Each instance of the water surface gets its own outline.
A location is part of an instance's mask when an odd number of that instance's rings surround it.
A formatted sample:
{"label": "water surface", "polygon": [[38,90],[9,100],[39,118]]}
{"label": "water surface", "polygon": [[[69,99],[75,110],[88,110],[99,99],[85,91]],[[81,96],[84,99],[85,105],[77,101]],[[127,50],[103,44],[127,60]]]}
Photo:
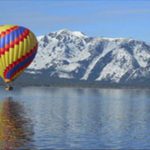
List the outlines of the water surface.
{"label": "water surface", "polygon": [[122,149],[150,149],[150,97],[150,90],[142,89],[108,89],[60,88],[36,87],[26,87],[22,88],[17,88],[13,91],[9,92],[4,91],[1,87],[0,92],[0,149],[32,149],[30,150],[39,149],[91,149]]}

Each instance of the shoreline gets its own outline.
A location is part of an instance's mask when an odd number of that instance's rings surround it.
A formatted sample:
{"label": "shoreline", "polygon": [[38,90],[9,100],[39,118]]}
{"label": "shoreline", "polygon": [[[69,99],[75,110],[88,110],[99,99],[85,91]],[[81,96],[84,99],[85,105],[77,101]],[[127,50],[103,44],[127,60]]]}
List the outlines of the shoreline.
{"label": "shoreline", "polygon": [[[76,88],[91,89],[134,89],[132,90],[137,89],[145,89],[150,90],[150,86],[141,86],[129,85],[131,86],[127,85],[122,85],[124,86],[120,85],[113,85],[115,86],[110,85],[106,85],[102,86],[102,85],[97,86],[93,85],[57,85],[59,84],[55,85],[27,85],[19,84],[21,85],[15,84],[10,85],[15,88],[13,89],[23,87],[34,87],[38,88],[36,87],[42,88],[40,87],[51,88]],[[2,88],[6,88],[5,87],[4,83],[3,86],[1,83],[0,87]]]}

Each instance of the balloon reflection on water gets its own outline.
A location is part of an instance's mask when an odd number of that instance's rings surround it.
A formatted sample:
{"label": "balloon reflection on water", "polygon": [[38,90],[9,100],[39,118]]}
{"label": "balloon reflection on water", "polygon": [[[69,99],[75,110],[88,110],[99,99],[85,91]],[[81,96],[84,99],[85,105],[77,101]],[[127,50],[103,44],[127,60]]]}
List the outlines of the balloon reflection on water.
{"label": "balloon reflection on water", "polygon": [[0,102],[0,149],[3,150],[12,150],[27,146],[30,143],[33,132],[32,128],[31,121],[30,119],[25,117],[25,114],[23,106],[19,103],[13,100],[11,99],[13,98],[7,98]]}

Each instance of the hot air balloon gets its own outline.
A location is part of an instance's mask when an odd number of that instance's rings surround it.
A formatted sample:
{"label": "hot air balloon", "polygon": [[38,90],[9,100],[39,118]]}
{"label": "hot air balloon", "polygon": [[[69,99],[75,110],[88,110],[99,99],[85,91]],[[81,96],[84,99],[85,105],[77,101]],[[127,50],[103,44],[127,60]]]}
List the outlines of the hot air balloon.
{"label": "hot air balloon", "polygon": [[9,83],[11,82],[19,76],[30,64],[33,60],[37,52],[37,49],[38,45],[37,40],[34,34],[28,29],[24,27],[15,25],[1,25],[0,28],[0,75],[2,79],[3,79],[5,83]]}

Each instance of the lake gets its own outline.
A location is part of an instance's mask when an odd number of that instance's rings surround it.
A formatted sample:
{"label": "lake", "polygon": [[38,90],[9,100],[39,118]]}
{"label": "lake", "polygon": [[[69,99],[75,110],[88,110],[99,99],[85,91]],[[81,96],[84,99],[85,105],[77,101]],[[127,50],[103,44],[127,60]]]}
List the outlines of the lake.
{"label": "lake", "polygon": [[47,149],[116,149],[150,149],[150,90],[146,89],[109,89],[75,88],[60,88],[38,87],[31,87],[15,88],[14,91],[6,92],[1,86],[0,91],[0,149],[11,149],[16,150],[26,149],[30,150]]}

